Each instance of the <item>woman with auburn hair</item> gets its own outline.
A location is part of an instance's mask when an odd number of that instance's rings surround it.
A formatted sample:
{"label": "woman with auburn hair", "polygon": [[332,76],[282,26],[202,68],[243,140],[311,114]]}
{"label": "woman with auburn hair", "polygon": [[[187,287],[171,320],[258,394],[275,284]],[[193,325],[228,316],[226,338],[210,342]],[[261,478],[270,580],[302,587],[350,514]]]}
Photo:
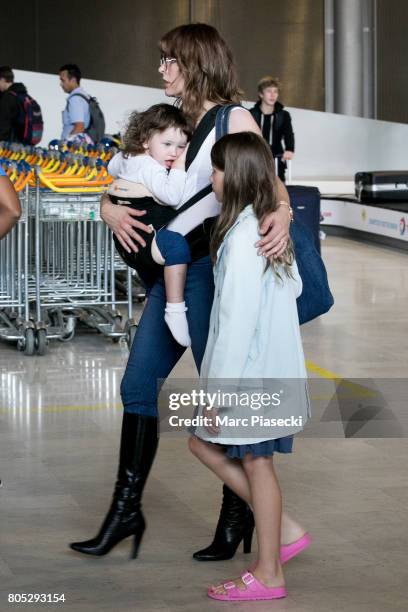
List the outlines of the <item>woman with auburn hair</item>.
{"label": "woman with auburn hair", "polygon": [[[178,99],[180,106],[196,126],[186,158],[186,171],[194,192],[184,194],[183,203],[195,195],[204,192],[194,205],[173,220],[167,228],[193,238],[193,263],[189,265],[185,288],[185,299],[194,360],[199,372],[207,340],[214,287],[212,264],[209,255],[209,240],[202,229],[204,220],[219,215],[220,206],[211,190],[207,189],[212,171],[210,153],[215,140],[215,116],[219,106],[239,102],[241,96],[231,52],[216,29],[206,24],[186,24],[178,27],[165,34],[160,42],[161,57],[159,71],[162,76],[165,94]],[[142,493],[158,446],[158,417],[157,412],[158,380],[167,378],[185,351],[174,339],[166,326],[163,315],[166,301],[163,277],[153,279],[148,290],[148,298],[131,349],[121,388],[121,395],[124,407],[118,474],[110,509],[96,537],[90,540],[70,544],[72,549],[89,555],[104,555],[123,539],[132,536],[134,540],[132,558],[136,557],[145,526],[141,505]],[[254,523],[252,513],[246,503],[224,486],[224,500],[214,540],[210,547],[193,555],[197,560],[214,560],[231,558],[242,540],[246,543],[245,551],[249,552]],[[266,216],[260,227],[262,237],[254,247],[267,258],[278,257],[285,251],[288,242],[291,213],[288,194],[283,184],[278,180],[277,209]],[[152,232],[143,222],[143,212],[112,204],[106,196],[101,200],[101,216],[115,234],[124,249],[135,252],[146,245],[142,234]],[[286,560],[306,547],[305,530],[283,513],[281,541]],[[260,135],[259,129],[249,112],[242,107],[232,108],[229,120],[229,133],[250,131]]]}

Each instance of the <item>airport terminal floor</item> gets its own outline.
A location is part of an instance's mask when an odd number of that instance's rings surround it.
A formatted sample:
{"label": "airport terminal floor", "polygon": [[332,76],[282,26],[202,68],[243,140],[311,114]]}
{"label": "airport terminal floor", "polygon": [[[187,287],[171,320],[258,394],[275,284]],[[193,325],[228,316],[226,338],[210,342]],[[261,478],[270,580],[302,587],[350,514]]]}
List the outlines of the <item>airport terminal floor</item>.
{"label": "airport terminal floor", "polygon": [[[149,524],[137,560],[129,561],[130,541],[126,540],[103,558],[86,558],[69,550],[68,542],[94,536],[108,507],[116,471],[121,417],[119,386],[128,349],[90,331],[78,334],[71,343],[53,343],[44,357],[25,357],[10,345],[0,344],[0,362],[2,374],[0,414],[0,475],[4,484],[0,492],[3,519],[0,525],[0,610],[12,610],[22,607],[7,602],[8,593],[65,593],[65,602],[60,609],[84,612],[88,610],[161,612],[233,609],[230,604],[208,600],[206,585],[239,574],[251,558],[239,551],[231,561],[208,563],[193,562],[191,553],[210,542],[218,515],[222,486],[187,450],[185,437],[163,437],[145,492],[144,510]],[[283,601],[235,604],[234,610],[317,612],[377,612],[405,610],[408,593],[406,578],[408,483],[407,479],[408,441],[400,437],[300,437],[295,440],[294,453],[276,459],[286,509],[301,521],[314,539],[311,547],[284,567],[289,596]],[[408,276],[406,253],[329,235],[323,243],[323,253],[336,303],[327,315],[301,328],[309,371],[311,377],[348,379],[405,378],[408,359]],[[177,377],[196,376],[192,356],[189,350],[172,374]],[[29,610],[43,610],[45,606],[30,604]]]}

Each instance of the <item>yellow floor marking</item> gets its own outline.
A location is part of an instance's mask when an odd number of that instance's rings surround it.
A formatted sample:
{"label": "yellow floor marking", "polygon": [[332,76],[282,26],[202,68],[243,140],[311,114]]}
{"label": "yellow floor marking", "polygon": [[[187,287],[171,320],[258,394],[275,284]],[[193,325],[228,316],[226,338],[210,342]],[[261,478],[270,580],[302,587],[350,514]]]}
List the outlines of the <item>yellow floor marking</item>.
{"label": "yellow floor marking", "polygon": [[355,383],[331,371],[321,367],[309,360],[306,360],[306,367],[309,372],[312,372],[323,378],[327,380],[331,380],[341,384],[343,388],[346,388],[352,390],[351,397],[373,397],[377,396],[377,392],[373,390],[367,388],[357,383]]}

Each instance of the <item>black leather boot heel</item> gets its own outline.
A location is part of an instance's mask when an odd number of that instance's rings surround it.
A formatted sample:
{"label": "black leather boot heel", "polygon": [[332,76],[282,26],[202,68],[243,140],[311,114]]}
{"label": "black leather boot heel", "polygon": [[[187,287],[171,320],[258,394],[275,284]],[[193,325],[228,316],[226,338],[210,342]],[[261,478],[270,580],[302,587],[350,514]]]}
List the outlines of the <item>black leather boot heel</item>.
{"label": "black leather boot heel", "polygon": [[136,558],[141,540],[146,526],[144,517],[141,510],[141,499],[145,483],[155,456],[158,444],[157,418],[144,416],[125,412],[123,417],[118,475],[114,493],[110,509],[96,537],[85,541],[70,543],[71,549],[86,554],[100,556],[107,554],[113,547],[126,538],[134,536],[131,558]]}
{"label": "black leather boot heel", "polygon": [[132,548],[131,559],[133,559],[137,558],[139,549],[145,529],[145,525],[142,526],[134,535],[133,544]]}
{"label": "black leather boot heel", "polygon": [[252,539],[254,528],[254,520],[252,512],[247,504],[225,485],[223,486],[223,500],[220,514],[213,542],[206,548],[194,553],[193,558],[199,561],[214,561],[231,559],[235,554],[242,540],[245,554],[251,552]]}

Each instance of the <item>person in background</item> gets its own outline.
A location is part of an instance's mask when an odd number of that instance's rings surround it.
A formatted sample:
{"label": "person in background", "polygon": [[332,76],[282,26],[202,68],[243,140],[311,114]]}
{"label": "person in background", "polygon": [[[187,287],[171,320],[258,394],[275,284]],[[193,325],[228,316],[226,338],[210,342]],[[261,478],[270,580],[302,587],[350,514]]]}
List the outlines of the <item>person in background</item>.
{"label": "person in background", "polygon": [[12,229],[19,219],[21,215],[21,208],[19,199],[14,189],[12,184],[0,165],[0,240]]}
{"label": "person in background", "polygon": [[22,141],[19,137],[17,128],[18,106],[18,96],[27,96],[27,90],[24,84],[14,82],[14,73],[10,66],[0,66],[0,73],[0,141],[18,142]]}
{"label": "person in background", "polygon": [[78,66],[74,64],[64,64],[59,70],[60,85],[64,92],[68,94],[67,103],[62,115],[63,127],[61,137],[62,140],[84,140],[91,143],[91,140],[86,133],[86,129],[90,126],[91,120],[89,100],[90,96],[85,90],[80,87],[80,83],[82,75]]}
{"label": "person in background", "polygon": [[294,155],[295,148],[294,135],[290,113],[284,109],[284,106],[278,100],[281,86],[278,79],[270,76],[265,76],[258,83],[258,101],[250,111],[261,130],[263,136],[270,146],[273,154],[274,158],[278,157],[278,165],[277,172],[280,179],[285,182],[286,161],[291,160]]}

